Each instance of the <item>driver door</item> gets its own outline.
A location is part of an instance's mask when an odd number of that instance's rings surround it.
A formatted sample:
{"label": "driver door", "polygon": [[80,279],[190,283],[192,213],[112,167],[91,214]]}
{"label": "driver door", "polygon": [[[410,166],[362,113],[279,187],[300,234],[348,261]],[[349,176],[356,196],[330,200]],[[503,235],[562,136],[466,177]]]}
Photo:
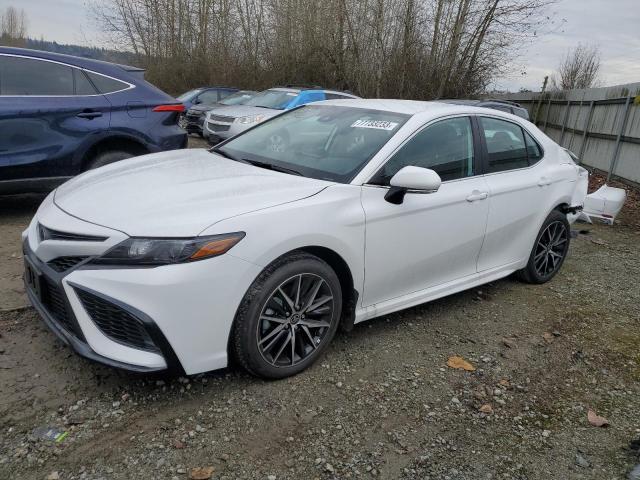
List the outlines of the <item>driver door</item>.
{"label": "driver door", "polygon": [[[462,116],[441,120],[426,127],[417,133],[400,148],[362,190],[362,201],[366,219],[365,282],[362,307],[367,307],[462,278],[476,273],[478,257],[482,246],[489,211],[488,188],[483,176],[477,175],[480,151],[470,116]],[[385,200],[390,178],[401,169],[408,165],[433,169],[440,175],[443,183],[436,193],[407,193],[402,204],[396,205]]]}

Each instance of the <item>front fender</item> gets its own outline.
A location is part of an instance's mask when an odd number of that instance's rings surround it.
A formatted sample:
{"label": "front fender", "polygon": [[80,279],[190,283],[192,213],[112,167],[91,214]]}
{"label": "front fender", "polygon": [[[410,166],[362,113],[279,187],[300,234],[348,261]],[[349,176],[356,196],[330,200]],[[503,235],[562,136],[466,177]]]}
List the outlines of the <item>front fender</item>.
{"label": "front fender", "polygon": [[227,253],[264,268],[276,259],[294,250],[309,247],[322,247],[333,251],[345,261],[351,271],[355,289],[361,294],[364,282],[365,215],[360,200],[360,187],[351,185],[334,185],[311,197],[259,211],[248,213],[218,222],[205,230],[201,235],[210,235],[241,231],[246,233],[245,238]]}

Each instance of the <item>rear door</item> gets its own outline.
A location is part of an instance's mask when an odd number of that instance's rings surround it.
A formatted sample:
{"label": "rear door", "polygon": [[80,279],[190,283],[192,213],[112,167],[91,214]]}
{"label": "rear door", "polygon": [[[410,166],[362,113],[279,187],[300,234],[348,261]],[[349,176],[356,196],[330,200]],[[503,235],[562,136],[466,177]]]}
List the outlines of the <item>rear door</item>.
{"label": "rear door", "polygon": [[38,180],[54,177],[69,177],[79,172],[79,160],[76,155],[91,137],[108,129],[110,120],[110,103],[96,89],[82,70],[62,63],[27,57],[8,55],[0,55],[0,137],[0,180],[34,179]]}
{"label": "rear door", "polygon": [[489,215],[486,234],[478,262],[479,272],[508,265],[527,259],[541,223],[541,216],[546,214],[545,210],[551,182],[548,178],[545,163],[540,161],[543,155],[542,150],[532,136],[516,123],[503,119],[479,115],[478,120],[485,161],[485,179],[490,191],[489,208]]}

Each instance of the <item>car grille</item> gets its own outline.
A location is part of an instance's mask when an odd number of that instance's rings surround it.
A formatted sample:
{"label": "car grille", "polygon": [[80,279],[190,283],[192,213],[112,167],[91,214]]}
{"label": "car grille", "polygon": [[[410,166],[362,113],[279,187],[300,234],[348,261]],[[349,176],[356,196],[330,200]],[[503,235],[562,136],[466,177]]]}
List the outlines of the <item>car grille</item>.
{"label": "car grille", "polygon": [[84,338],[80,330],[66,306],[66,298],[64,292],[53,281],[46,277],[43,277],[43,290],[42,300],[43,304],[49,313],[65,330],[79,338]]}
{"label": "car grille", "polygon": [[107,237],[87,235],[64,232],[51,229],[41,224],[38,224],[39,241],[52,240],[75,241],[98,242],[106,241]]}
{"label": "car grille", "polygon": [[224,125],[216,124],[209,122],[208,125],[209,130],[213,131],[214,132],[220,132],[229,131],[230,129],[230,125]]}
{"label": "car grille", "polygon": [[210,121],[215,122],[232,123],[236,120],[235,119],[234,117],[224,116],[215,115],[211,115],[209,118]]}
{"label": "car grille", "polygon": [[59,257],[47,263],[51,268],[57,272],[63,272],[68,270],[74,267],[89,257],[83,256],[66,256],[64,257]]}
{"label": "car grille", "polygon": [[137,318],[122,308],[98,296],[81,289],[76,289],[77,294],[81,300],[86,311],[96,325],[104,335],[113,340],[124,345],[134,348],[152,352],[159,352],[159,350],[149,335],[141,320]]}

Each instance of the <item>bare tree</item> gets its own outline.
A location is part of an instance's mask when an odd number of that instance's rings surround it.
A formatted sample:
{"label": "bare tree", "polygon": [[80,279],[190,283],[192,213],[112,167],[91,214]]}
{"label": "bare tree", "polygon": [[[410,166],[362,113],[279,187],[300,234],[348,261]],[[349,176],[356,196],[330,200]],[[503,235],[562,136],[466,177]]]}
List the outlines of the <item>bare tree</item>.
{"label": "bare tree", "polygon": [[227,83],[249,88],[264,88],[275,84],[304,83],[351,90],[363,96],[424,99],[475,95],[482,92],[495,76],[504,72],[520,45],[545,23],[545,8],[556,0],[323,0],[104,0],[95,4],[96,17],[117,47],[136,53],[150,80],[173,93],[204,83]]}
{"label": "bare tree", "polygon": [[553,76],[552,83],[554,88],[563,90],[592,88],[597,85],[600,68],[600,53],[598,47],[593,45],[589,45],[579,44],[575,49],[568,51],[565,57],[559,66],[557,74]]}
{"label": "bare tree", "polygon": [[22,47],[26,45],[26,41],[28,21],[24,9],[19,10],[12,6],[8,6],[3,12],[0,12],[0,45]]}

